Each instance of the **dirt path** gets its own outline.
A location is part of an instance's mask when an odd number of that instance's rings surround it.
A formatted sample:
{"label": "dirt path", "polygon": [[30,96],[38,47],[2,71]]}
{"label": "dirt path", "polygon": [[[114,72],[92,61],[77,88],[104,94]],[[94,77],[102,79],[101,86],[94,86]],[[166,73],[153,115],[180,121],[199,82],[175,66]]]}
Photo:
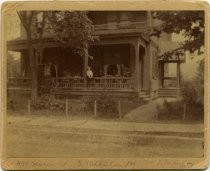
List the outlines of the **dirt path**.
{"label": "dirt path", "polygon": [[137,108],[133,110],[129,113],[124,116],[124,120],[128,121],[145,122],[149,122],[156,121],[156,116],[158,111],[158,107],[162,106],[164,102],[164,99],[160,98],[152,101],[149,101],[148,103]]}

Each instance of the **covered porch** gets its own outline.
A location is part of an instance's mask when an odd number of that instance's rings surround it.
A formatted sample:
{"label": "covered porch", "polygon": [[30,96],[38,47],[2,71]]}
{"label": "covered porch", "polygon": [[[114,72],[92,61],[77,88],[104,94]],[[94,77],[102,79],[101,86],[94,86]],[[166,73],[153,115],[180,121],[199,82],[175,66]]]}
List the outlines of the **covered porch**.
{"label": "covered porch", "polygon": [[[139,93],[141,90],[146,88],[149,83],[149,79],[146,80],[148,72],[146,72],[148,66],[146,57],[148,56],[149,47],[140,35],[136,36],[132,35],[133,36],[125,36],[121,37],[117,36],[107,38],[103,38],[98,42],[91,44],[88,50],[91,57],[82,57],[72,51],[72,49],[60,46],[54,42],[43,42],[43,53],[42,58],[38,57],[37,59],[39,64],[40,79],[39,84],[40,90],[48,93],[55,92],[63,93],[66,92],[73,92],[78,91],[78,93],[82,93],[84,91],[107,91],[114,92],[134,92]],[[8,89],[23,88],[30,88],[31,86],[30,70],[28,67],[29,63],[26,49],[20,49],[16,51],[21,52],[21,66],[22,76],[17,78],[11,77],[8,78]],[[88,66],[90,66],[94,74],[93,79],[89,82],[87,82],[85,72]],[[42,68],[50,64],[54,70],[49,77],[45,77]]]}

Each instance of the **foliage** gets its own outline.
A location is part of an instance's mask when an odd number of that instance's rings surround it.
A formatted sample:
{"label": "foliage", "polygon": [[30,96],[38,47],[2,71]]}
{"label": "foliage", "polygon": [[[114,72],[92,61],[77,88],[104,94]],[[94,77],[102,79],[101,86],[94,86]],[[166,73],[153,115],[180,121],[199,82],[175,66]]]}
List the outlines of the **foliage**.
{"label": "foliage", "polygon": [[187,81],[183,83],[182,87],[181,92],[183,99],[184,102],[190,105],[192,105],[196,104],[198,95],[196,91],[196,87],[194,86],[192,81]]}
{"label": "foliage", "polygon": [[140,106],[146,104],[147,102],[147,101],[143,99],[145,98],[140,97],[139,98],[137,94],[132,94],[128,97],[128,101],[134,105],[132,106],[137,106],[135,107]]}
{"label": "foliage", "polygon": [[[165,100],[163,104],[163,106],[158,108],[158,119],[161,120],[181,120],[183,119],[184,111],[184,104],[182,100],[176,101],[169,101]],[[197,103],[194,103],[193,106],[191,102],[191,105],[188,105],[185,112],[186,112],[186,118],[184,118],[188,121],[198,121],[203,120],[204,113],[203,108],[203,106]],[[174,112],[171,112],[172,111]]]}
{"label": "foliage", "polygon": [[51,31],[55,36],[56,39],[64,45],[65,45],[77,50],[75,51],[82,56],[86,55],[84,50],[87,48],[87,44],[92,41],[93,41],[93,35],[92,37],[93,28],[92,21],[88,18],[87,13],[86,11],[53,11],[52,13],[48,15],[49,20],[51,25]]}
{"label": "foliage", "polygon": [[86,110],[90,110],[93,111],[94,109],[94,103],[96,100],[97,104],[97,108],[98,116],[104,118],[114,118],[118,117],[118,104],[116,99],[115,99],[110,95],[106,93],[102,93],[98,95],[97,95],[94,97],[85,98],[84,100],[85,108]]}
{"label": "foliage", "polygon": [[[87,47],[88,49],[88,42],[93,40],[92,33],[93,28],[92,23],[88,18],[86,12],[76,11],[18,11],[17,13],[20,19],[22,25],[25,30],[27,38],[28,52],[30,60],[30,66],[32,73],[32,99],[36,99],[38,94],[38,75],[37,58],[42,59],[42,55],[43,51],[41,51],[43,34],[47,32],[51,32],[55,35],[55,39],[63,44],[63,45],[77,49],[76,52],[83,56],[88,56]],[[36,49],[36,53],[34,53],[33,40],[36,40],[38,45]]]}
{"label": "foliage", "polygon": [[190,81],[185,81],[183,80],[182,92],[183,100],[188,104],[191,106],[196,104],[201,105],[205,104],[204,103],[204,60],[201,60],[198,67],[197,72],[197,76],[196,74],[195,78]]}
{"label": "foliage", "polygon": [[37,110],[41,110],[46,109],[53,111],[64,111],[65,109],[65,103],[62,101],[57,99],[53,96],[49,95],[44,95],[40,97],[34,101],[32,101],[31,105],[33,109]]}
{"label": "foliage", "polygon": [[9,91],[7,95],[7,109],[10,109],[15,111],[22,110],[24,110],[20,112],[22,113],[23,111],[27,111],[28,98],[29,99],[30,97],[26,94],[20,94],[10,91]]}
{"label": "foliage", "polygon": [[184,51],[190,51],[191,53],[198,52],[198,54],[202,53],[202,48],[204,45],[204,12],[202,11],[157,11],[153,12],[153,18],[159,20],[163,23],[153,28],[153,33],[152,31],[151,36],[157,36],[159,37],[162,32],[171,33],[182,34],[186,39],[184,43],[180,45],[180,47],[171,51],[167,52],[162,56],[169,57],[173,55],[173,54],[178,55],[182,55]]}
{"label": "foliage", "polygon": [[193,84],[194,84],[196,88],[195,90],[198,95],[197,99],[197,103],[202,104],[200,105],[204,105],[204,59],[200,61],[199,64],[197,71],[197,73],[194,79],[193,80]]}
{"label": "foliage", "polygon": [[[167,120],[182,119],[183,115],[183,105],[182,101],[176,101],[170,102],[165,99],[164,98],[164,102],[162,107],[160,108],[158,108],[158,119],[161,120]],[[174,112],[171,112],[172,111]]]}

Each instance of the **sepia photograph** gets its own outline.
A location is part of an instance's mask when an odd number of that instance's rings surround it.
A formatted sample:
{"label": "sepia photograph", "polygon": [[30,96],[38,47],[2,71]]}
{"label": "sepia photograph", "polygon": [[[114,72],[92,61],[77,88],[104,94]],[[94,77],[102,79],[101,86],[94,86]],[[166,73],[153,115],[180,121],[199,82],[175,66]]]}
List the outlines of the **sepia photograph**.
{"label": "sepia photograph", "polygon": [[[209,93],[206,89],[208,72],[206,68],[207,56],[205,39],[206,35],[205,10],[200,9],[188,10],[176,10],[130,9],[71,9],[54,9],[49,7],[46,9],[15,9],[2,11],[3,15],[3,43],[4,49],[2,73],[4,79],[2,86],[5,93],[3,99],[5,103],[3,145],[3,168],[24,169],[129,169],[153,168],[148,163],[157,160],[153,167],[162,168],[207,168],[207,140],[204,132],[208,112],[204,98]],[[197,160],[201,161],[206,160],[205,164],[194,164]],[[144,166],[138,159],[145,160],[148,164]],[[9,2],[6,7],[11,7]]]}

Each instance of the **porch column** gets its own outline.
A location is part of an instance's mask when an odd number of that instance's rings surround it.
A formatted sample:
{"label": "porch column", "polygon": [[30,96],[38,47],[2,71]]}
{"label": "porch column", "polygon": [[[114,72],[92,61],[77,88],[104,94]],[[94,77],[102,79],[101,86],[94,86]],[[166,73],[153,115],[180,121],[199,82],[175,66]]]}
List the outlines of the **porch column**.
{"label": "porch column", "polygon": [[140,88],[140,80],[139,82],[140,76],[140,70],[139,66],[140,68],[139,63],[139,42],[138,41],[134,44],[135,54],[135,69],[134,73],[135,85],[135,91],[138,92],[139,92]]}
{"label": "porch column", "polygon": [[161,62],[159,64],[159,84],[161,88],[163,88],[164,80],[164,64],[165,63]]}
{"label": "porch column", "polygon": [[177,62],[177,88],[180,88],[180,62]]}
{"label": "porch column", "polygon": [[84,82],[86,86],[87,83],[86,72],[88,65],[88,48],[87,44],[83,45],[85,46],[84,52],[83,63],[83,73],[84,81],[86,82]]}
{"label": "porch column", "polygon": [[24,71],[25,73],[24,69],[25,69],[24,63],[25,65],[25,61],[22,51],[21,53],[20,61],[20,65],[21,69],[20,67],[21,75],[21,77],[24,76]]}

